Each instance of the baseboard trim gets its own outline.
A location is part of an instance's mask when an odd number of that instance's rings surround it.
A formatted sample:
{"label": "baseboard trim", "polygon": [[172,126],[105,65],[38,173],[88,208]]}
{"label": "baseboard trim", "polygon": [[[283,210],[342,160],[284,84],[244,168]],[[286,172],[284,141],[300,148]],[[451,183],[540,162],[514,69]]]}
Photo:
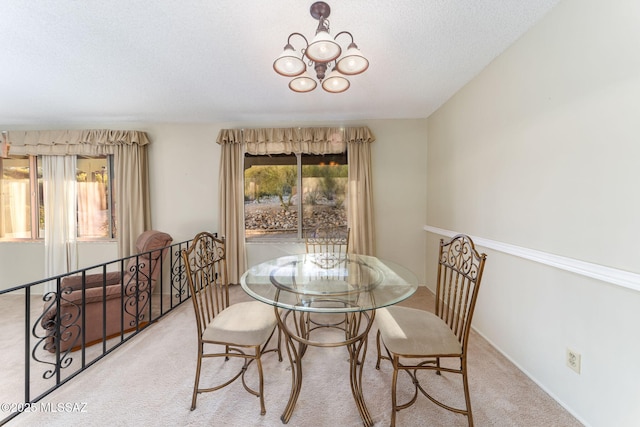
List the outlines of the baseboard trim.
{"label": "baseboard trim", "polygon": [[[640,274],[582,261],[545,252],[526,248],[492,240],[476,236],[470,236],[476,245],[522,258],[578,274],[612,284],[637,291],[640,291]],[[426,225],[423,229],[428,232],[448,237],[452,237],[460,233],[432,226]]]}
{"label": "baseboard trim", "polygon": [[490,339],[481,332],[472,326],[473,331],[475,332],[485,340],[498,352],[521,371],[526,376],[545,392],[576,419],[586,427],[590,427],[588,423],[568,405],[562,400],[551,390],[547,387],[527,370],[514,360]]}

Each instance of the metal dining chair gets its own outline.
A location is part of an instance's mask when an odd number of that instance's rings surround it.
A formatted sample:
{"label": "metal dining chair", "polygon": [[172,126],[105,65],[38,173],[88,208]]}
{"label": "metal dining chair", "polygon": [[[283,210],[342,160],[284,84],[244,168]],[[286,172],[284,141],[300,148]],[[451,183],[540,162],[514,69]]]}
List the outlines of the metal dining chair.
{"label": "metal dining chair", "polygon": [[[277,351],[281,361],[280,348],[265,350],[276,328],[277,320],[272,306],[256,301],[243,302],[231,304],[229,300],[229,286],[227,282],[227,271],[224,239],[218,238],[206,231],[196,235],[190,247],[182,251],[182,255],[195,313],[198,336],[198,355],[195,381],[192,398],[191,410],[195,410],[198,393],[218,390],[241,378],[244,388],[250,393],[260,398],[261,415],[265,415],[263,370],[260,356],[269,351]],[[239,372],[232,375],[230,379],[223,379],[218,385],[200,389],[200,379],[203,358],[243,358],[244,362]],[[259,379],[258,391],[248,387],[244,377],[251,362],[256,362]]]}
{"label": "metal dining chair", "polygon": [[[467,416],[469,426],[473,426],[467,367],[467,356],[468,342],[472,319],[485,264],[486,255],[477,252],[471,239],[465,235],[458,235],[448,242],[440,241],[436,291],[435,298],[435,312],[399,306],[393,306],[377,310],[375,322],[378,328],[377,339],[377,358],[376,369],[380,369],[380,363],[382,359],[390,360],[393,366],[391,393],[392,406],[391,427],[396,424],[396,412],[415,404],[419,391],[436,404],[448,410]],[[461,375],[465,401],[465,408],[450,406],[437,399],[425,390],[418,379],[418,372],[423,370],[433,370],[439,375],[443,372]],[[397,392],[398,374],[402,370],[410,376],[415,389],[412,398],[404,404],[397,403]],[[454,361],[445,365],[440,362],[447,359]],[[382,347],[386,351],[386,357],[382,353]]]}

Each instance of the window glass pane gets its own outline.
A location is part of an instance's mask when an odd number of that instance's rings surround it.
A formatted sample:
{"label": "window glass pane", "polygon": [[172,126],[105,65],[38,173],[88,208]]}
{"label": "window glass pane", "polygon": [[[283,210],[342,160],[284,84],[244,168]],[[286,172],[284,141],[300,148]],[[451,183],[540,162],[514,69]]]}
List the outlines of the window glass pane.
{"label": "window glass pane", "polygon": [[[8,159],[0,159],[0,238],[44,238],[44,218],[45,208],[43,190],[43,174],[40,156],[13,156]],[[78,237],[90,239],[115,237],[115,213],[113,209],[112,174],[112,156],[90,157],[78,156],[76,176],[78,193],[77,202]]]}
{"label": "window glass pane", "polygon": [[319,228],[325,229],[330,228],[347,229],[346,194],[347,196],[348,167],[346,163],[346,154],[333,156],[322,156],[302,155],[303,218],[303,236],[313,235],[314,231]]}
{"label": "window glass pane", "polygon": [[248,240],[254,240],[258,238],[285,238],[290,240],[297,238],[298,231],[297,184],[297,160],[294,154],[284,156],[255,156],[246,158],[245,167],[245,232]]}
{"label": "window glass pane", "polygon": [[31,221],[30,217],[31,213],[30,190],[30,167],[28,157],[20,157],[15,156],[5,159],[0,159],[0,167],[1,171],[0,180],[0,237],[5,238],[31,238]]}
{"label": "window glass pane", "polygon": [[[291,241],[300,239],[319,228],[347,228],[346,202],[347,198],[347,155],[343,154],[322,156],[314,155],[301,155],[301,167],[298,171],[297,155],[245,156],[244,186],[245,190],[245,233],[248,241],[256,241],[276,238]],[[298,174],[301,175],[302,188],[301,199],[298,198]],[[298,230],[298,223],[302,224],[301,231]]]}
{"label": "window glass pane", "polygon": [[77,182],[78,199],[77,203],[78,237],[83,238],[106,238],[111,237],[110,226],[109,227],[110,217],[109,170],[107,157],[81,157],[79,156],[77,160],[77,170],[76,174]]}

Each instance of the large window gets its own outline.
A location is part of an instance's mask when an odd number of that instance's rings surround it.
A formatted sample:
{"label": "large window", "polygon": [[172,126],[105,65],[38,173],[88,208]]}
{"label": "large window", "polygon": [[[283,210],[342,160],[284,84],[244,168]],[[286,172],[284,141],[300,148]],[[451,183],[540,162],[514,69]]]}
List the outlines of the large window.
{"label": "large window", "polygon": [[[38,239],[44,237],[44,213],[47,208],[43,195],[43,175],[38,156],[11,156],[0,160],[0,239],[8,240],[17,239]],[[78,156],[76,165],[78,238],[89,239],[102,239],[115,237],[115,221],[113,205],[113,191],[112,156]]]}
{"label": "large window", "polygon": [[346,153],[329,155],[315,155],[299,154],[262,156],[245,154],[244,186],[245,202],[245,233],[248,241],[255,241],[275,239],[298,240],[312,233],[319,228],[347,228],[347,187],[348,170]]}

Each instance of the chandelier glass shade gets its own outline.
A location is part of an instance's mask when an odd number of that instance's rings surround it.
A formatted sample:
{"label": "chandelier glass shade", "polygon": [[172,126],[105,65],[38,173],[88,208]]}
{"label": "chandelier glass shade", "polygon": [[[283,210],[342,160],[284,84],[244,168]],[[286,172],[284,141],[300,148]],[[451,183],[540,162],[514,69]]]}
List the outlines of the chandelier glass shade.
{"label": "chandelier glass shade", "polygon": [[[290,89],[296,92],[308,92],[313,90],[318,86],[308,70],[307,65],[315,70],[316,78],[326,92],[337,93],[346,91],[350,85],[349,80],[345,77],[360,74],[368,68],[369,62],[362,54],[353,40],[353,36],[348,31],[341,31],[333,39],[329,33],[329,22],[327,18],[330,13],[330,8],[325,2],[315,2],[310,9],[311,15],[320,22],[315,35],[309,44],[306,37],[300,33],[295,32],[290,35],[283,51],[273,63],[274,70],[279,74],[286,77],[293,77],[289,84]],[[335,41],[340,35],[347,35],[352,39],[344,55],[340,57],[343,48]],[[298,53],[290,42],[295,37],[300,37],[304,42],[304,46]]]}
{"label": "chandelier glass shade", "polygon": [[291,90],[302,93],[305,92],[309,92],[313,90],[317,87],[317,83],[306,70],[300,75],[296,76],[290,81],[289,86]]}
{"label": "chandelier glass shade", "polygon": [[367,69],[369,64],[367,59],[361,54],[355,43],[351,43],[345,54],[337,63],[337,68],[342,74],[349,75],[354,75],[359,74],[363,72]]}
{"label": "chandelier glass shade", "polygon": [[287,44],[282,54],[278,57],[274,63],[274,69],[283,76],[292,77],[298,76],[306,71],[306,65],[296,54],[296,52],[290,44]]}
{"label": "chandelier glass shade", "polygon": [[323,89],[329,92],[334,93],[340,93],[345,91],[349,88],[350,84],[349,80],[342,75],[341,73],[334,69],[322,83]]}
{"label": "chandelier glass shade", "polygon": [[305,54],[309,59],[315,62],[329,62],[335,60],[341,53],[341,47],[333,40],[328,32],[323,28],[317,31],[316,35],[306,49]]}

